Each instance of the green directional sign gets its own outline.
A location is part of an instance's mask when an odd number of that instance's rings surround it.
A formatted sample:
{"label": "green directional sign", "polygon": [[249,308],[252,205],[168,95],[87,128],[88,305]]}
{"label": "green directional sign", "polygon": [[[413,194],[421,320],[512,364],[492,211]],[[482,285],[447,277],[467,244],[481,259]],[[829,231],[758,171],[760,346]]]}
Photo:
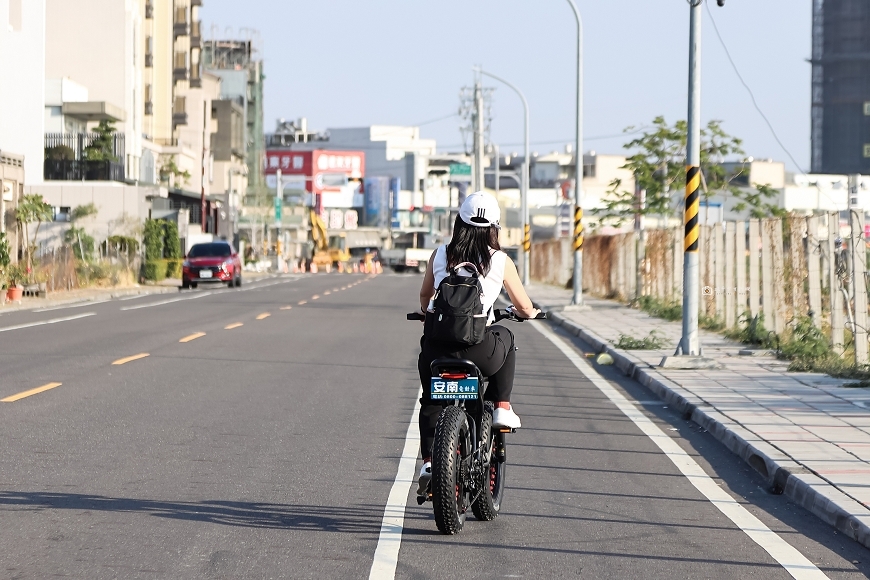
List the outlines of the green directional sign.
{"label": "green directional sign", "polygon": [[471,166],[467,164],[456,163],[449,165],[449,172],[451,176],[471,176]]}
{"label": "green directional sign", "polygon": [[282,218],[283,199],[276,197],[274,199],[275,217],[276,221],[280,222]]}

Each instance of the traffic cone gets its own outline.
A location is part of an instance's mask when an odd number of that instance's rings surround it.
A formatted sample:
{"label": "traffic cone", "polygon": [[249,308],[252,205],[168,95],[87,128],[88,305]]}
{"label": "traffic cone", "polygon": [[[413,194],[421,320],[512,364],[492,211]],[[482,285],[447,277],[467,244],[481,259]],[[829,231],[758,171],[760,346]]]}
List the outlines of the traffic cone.
{"label": "traffic cone", "polygon": [[315,262],[311,262],[310,270],[312,274],[316,274],[318,272],[318,268],[316,263]]}
{"label": "traffic cone", "polygon": [[339,263],[338,266],[338,272],[340,273],[344,273],[344,265],[343,263]]}
{"label": "traffic cone", "polygon": [[381,274],[383,270],[381,265],[380,262],[375,262],[375,268],[376,274]]}
{"label": "traffic cone", "polygon": [[354,263],[353,268],[353,273],[359,273],[359,265],[358,263]]}

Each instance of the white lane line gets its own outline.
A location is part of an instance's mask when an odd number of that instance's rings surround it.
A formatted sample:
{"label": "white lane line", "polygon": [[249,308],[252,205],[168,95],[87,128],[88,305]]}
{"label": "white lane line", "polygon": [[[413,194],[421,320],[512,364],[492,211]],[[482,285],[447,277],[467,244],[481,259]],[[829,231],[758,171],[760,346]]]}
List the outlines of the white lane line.
{"label": "white lane line", "polygon": [[420,443],[418,421],[420,405],[418,400],[415,405],[406,435],[405,442],[396,477],[389,494],[382,521],[378,542],[369,576],[369,580],[381,580],[394,579],[398,560],[408,495],[412,486],[415,482],[415,467]]}
{"label": "white lane line", "polygon": [[77,308],[99,304],[105,303],[110,301],[112,299],[104,299],[106,300],[86,301],[63,305],[35,310],[31,311],[34,313],[41,313],[55,311],[65,309]]}
{"label": "white lane line", "polygon": [[79,319],[96,315],[95,311],[74,316],[52,319],[38,322],[23,324],[7,327],[0,328],[0,332],[3,332],[21,329],[38,326],[58,323],[68,321]]}
{"label": "white lane line", "polygon": [[198,293],[192,296],[177,298],[150,303],[127,307],[121,308],[120,311],[126,311],[146,308],[163,305],[180,301],[191,300],[200,298],[212,295],[212,292],[201,292],[203,293]]}
{"label": "white lane line", "polygon": [[574,365],[588,379],[638,427],[648,436],[700,492],[717,508],[748,536],[770,555],[795,579],[824,579],[829,578],[797,550],[770,529],[716,484],[697,463],[671,438],[667,435],[634,404],[627,399],[605,379],[596,373],[592,367],[558,336],[545,326],[533,322],[532,326],[553,343]]}

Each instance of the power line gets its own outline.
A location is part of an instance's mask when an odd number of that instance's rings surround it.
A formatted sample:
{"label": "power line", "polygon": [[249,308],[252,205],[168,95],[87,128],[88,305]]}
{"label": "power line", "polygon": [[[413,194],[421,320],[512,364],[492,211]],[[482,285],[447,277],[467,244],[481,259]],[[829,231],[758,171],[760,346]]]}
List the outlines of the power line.
{"label": "power line", "polygon": [[714,30],[719,41],[737,77],[750,96],[753,106],[762,118],[776,141],[802,175],[806,174],[780,139],[771,123],[758,104],[753,92],[740,73],[720,33],[708,2],[706,5],[707,11],[713,25]]}

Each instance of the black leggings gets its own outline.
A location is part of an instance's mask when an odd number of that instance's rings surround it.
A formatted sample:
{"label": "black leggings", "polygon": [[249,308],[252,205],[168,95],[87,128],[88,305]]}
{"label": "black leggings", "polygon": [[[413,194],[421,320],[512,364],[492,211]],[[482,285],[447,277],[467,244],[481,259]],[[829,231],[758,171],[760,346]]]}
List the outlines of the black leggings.
{"label": "black leggings", "polygon": [[418,360],[418,369],[422,386],[421,408],[419,418],[422,458],[431,457],[437,420],[443,407],[452,403],[445,401],[432,401],[430,391],[431,374],[430,365],[433,360],[443,357],[451,357],[467,359],[475,363],[483,375],[489,378],[485,399],[489,401],[509,401],[513,386],[516,362],[514,338],[512,332],[503,326],[494,325],[488,327],[483,342],[461,350],[455,350],[456,346],[431,341],[421,338],[421,353]]}

